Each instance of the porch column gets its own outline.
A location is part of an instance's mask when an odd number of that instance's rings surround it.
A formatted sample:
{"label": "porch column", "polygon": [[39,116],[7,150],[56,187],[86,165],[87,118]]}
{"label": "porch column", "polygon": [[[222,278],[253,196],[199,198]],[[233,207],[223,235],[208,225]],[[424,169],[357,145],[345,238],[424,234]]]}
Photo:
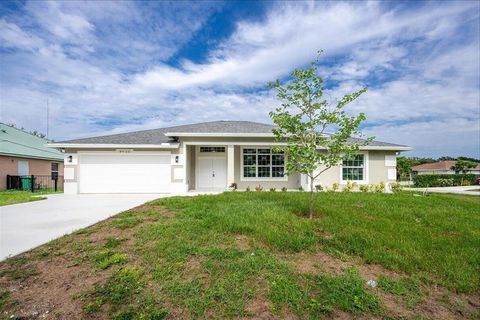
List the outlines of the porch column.
{"label": "porch column", "polygon": [[227,186],[230,186],[233,182],[234,184],[234,145],[228,145],[227,148]]}

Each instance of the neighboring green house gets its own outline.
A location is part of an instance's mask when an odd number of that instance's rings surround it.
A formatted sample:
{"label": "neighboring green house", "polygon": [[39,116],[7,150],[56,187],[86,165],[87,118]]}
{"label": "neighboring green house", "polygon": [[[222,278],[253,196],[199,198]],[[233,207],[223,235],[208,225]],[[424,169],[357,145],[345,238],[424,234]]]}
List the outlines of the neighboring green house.
{"label": "neighboring green house", "polygon": [[55,149],[46,146],[49,141],[16,128],[0,123],[0,190],[6,189],[7,185],[7,175],[14,176],[25,176],[32,175],[41,176],[42,180],[38,179],[38,183],[45,181],[41,183],[48,183],[52,176],[59,176],[60,188],[63,184],[63,153]]}

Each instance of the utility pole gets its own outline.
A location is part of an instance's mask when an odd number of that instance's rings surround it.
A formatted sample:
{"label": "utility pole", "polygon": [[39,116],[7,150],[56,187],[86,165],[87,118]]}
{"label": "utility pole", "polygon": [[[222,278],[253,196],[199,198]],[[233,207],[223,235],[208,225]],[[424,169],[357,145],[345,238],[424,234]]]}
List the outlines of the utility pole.
{"label": "utility pole", "polygon": [[49,136],[49,102],[47,97],[47,120],[46,118],[47,122],[46,120],[47,125],[46,132],[46,137],[48,140]]}

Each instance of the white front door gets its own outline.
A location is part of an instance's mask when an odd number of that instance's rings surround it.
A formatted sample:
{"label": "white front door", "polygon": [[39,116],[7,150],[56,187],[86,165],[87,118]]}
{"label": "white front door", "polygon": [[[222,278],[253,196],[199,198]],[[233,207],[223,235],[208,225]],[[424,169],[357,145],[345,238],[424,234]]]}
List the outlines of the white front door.
{"label": "white front door", "polygon": [[24,160],[19,160],[18,163],[18,175],[20,176],[24,176],[29,175],[29,162]]}
{"label": "white front door", "polygon": [[227,180],[226,167],[226,159],[223,157],[198,157],[198,164],[197,175],[198,179],[197,186],[200,189],[226,189]]}

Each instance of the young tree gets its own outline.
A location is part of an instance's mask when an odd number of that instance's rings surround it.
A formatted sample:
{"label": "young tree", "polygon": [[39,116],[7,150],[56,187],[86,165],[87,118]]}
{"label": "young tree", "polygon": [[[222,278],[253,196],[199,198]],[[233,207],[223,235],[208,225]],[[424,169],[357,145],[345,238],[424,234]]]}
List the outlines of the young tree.
{"label": "young tree", "polygon": [[413,166],[415,161],[413,159],[405,157],[397,157],[397,171],[401,180],[402,178],[407,177],[409,181],[411,177],[412,166]]}
{"label": "young tree", "polygon": [[[278,147],[285,152],[286,156],[285,170],[287,174],[291,172],[298,172],[308,176],[310,185],[309,218],[313,218],[314,204],[314,180],[327,170],[336,165],[345,159],[354,157],[359,148],[359,143],[354,140],[350,139],[353,135],[360,135],[358,128],[366,118],[363,112],[356,116],[348,116],[344,110],[347,104],[353,101],[367,90],[364,88],[351,94],[347,94],[333,105],[324,100],[324,82],[317,74],[317,68],[318,60],[314,60],[310,67],[303,69],[297,69],[292,72],[292,81],[282,86],[279,80],[269,84],[270,88],[277,90],[277,97],[282,101],[281,105],[269,114],[278,128],[273,130],[277,141],[286,142],[286,146]],[[374,138],[368,138],[365,143],[369,142]],[[319,169],[320,164],[323,168]]]}
{"label": "young tree", "polygon": [[460,172],[462,173],[461,184],[463,185],[465,175],[470,168],[475,168],[477,165],[477,163],[472,161],[462,160],[458,160],[450,169],[454,171],[456,172],[454,173]]}

